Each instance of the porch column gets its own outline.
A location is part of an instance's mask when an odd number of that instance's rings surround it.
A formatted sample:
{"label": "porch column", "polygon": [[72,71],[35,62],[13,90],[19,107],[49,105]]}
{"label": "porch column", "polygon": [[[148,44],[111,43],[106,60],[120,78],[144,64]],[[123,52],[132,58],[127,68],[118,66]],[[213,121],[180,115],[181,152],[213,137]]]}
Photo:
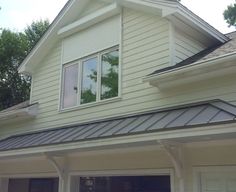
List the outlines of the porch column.
{"label": "porch column", "polygon": [[68,166],[68,162],[66,157],[63,157],[63,163],[60,164],[56,159],[55,157],[48,154],[45,154],[45,155],[49,162],[53,165],[57,172],[59,177],[59,190],[57,191],[62,192],[68,192],[70,191],[69,186],[69,181]]}
{"label": "porch column", "polygon": [[0,178],[0,192],[8,192],[8,185],[9,179],[7,178]]}
{"label": "porch column", "polygon": [[167,154],[170,158],[174,166],[175,171],[178,181],[179,187],[178,185],[179,192],[186,192],[185,174],[185,164],[184,159],[183,148],[181,144],[177,143],[175,143],[167,141],[158,141],[158,142],[163,148]]}

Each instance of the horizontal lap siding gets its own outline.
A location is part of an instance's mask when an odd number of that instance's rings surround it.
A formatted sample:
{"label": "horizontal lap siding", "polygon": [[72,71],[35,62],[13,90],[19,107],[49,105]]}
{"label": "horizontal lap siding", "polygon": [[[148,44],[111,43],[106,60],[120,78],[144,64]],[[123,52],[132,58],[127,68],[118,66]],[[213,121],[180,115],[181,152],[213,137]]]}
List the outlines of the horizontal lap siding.
{"label": "horizontal lap siding", "polygon": [[124,9],[123,21],[122,74],[122,99],[113,103],[103,104],[96,106],[62,113],[58,113],[60,75],[61,49],[59,44],[38,68],[34,77],[32,101],[40,103],[39,108],[39,114],[36,119],[29,123],[20,123],[14,127],[21,129],[41,129],[86,121],[91,120],[104,118],[110,116],[116,116],[121,114],[135,112],[149,108],[153,106],[153,101],[157,100],[159,96],[158,90],[147,83],[142,83],[142,78],[155,70],[169,65],[169,24],[166,20],[154,15],[146,14],[128,9]]}
{"label": "horizontal lap siding", "polygon": [[[227,101],[236,102],[236,91],[235,86],[231,82],[235,81],[235,76],[224,77],[218,82],[212,81],[204,82],[179,89],[174,90],[167,92],[163,92],[142,81],[142,78],[156,70],[170,65],[169,46],[169,22],[159,17],[126,9],[123,10],[123,29],[122,64],[121,62],[122,70],[122,99],[114,102],[76,110],[60,113],[58,111],[60,83],[61,57],[61,45],[59,42],[51,53],[38,68],[34,77],[32,102],[39,102],[39,114],[34,120],[26,122],[20,122],[9,127],[1,128],[2,134],[12,132],[16,133],[25,130],[31,130],[44,129],[83,122],[110,117],[116,116],[165,107],[203,100],[218,98],[223,99]],[[193,51],[200,50],[199,44],[191,46]],[[185,41],[191,44],[190,39],[182,38]],[[190,53],[186,51],[186,54]]]}
{"label": "horizontal lap siding", "polygon": [[177,64],[178,63],[196,54],[205,49],[206,49],[206,46],[205,46],[201,43],[188,35],[178,30],[176,30],[175,33],[175,50],[176,56],[175,60]]}

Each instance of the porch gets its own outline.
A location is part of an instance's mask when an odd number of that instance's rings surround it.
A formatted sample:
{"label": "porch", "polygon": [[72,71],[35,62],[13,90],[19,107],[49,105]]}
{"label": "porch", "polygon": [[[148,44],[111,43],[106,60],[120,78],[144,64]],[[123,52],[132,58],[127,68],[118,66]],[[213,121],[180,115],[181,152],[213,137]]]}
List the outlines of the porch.
{"label": "porch", "polygon": [[214,101],[168,109],[130,116],[62,128],[12,136],[0,141],[0,186],[1,192],[16,192],[14,186],[24,180],[26,188],[24,192],[45,191],[74,192],[127,191],[138,192],[142,191],[179,192],[236,192],[236,125],[235,121],[236,115],[236,107],[221,101]]}

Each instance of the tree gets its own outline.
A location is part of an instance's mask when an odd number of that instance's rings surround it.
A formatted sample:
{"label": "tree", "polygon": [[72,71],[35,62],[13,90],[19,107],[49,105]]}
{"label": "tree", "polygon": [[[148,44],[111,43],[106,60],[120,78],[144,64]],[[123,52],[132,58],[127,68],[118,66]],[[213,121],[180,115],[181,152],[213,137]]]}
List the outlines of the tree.
{"label": "tree", "polygon": [[24,76],[19,74],[17,70],[21,62],[22,62],[29,52],[40,38],[47,28],[49,24],[48,21],[40,21],[38,22],[34,22],[26,28],[24,32],[15,32],[5,29],[2,30],[0,34],[0,110],[4,109],[29,99],[30,87],[30,77]]}
{"label": "tree", "polygon": [[225,10],[223,14],[224,16],[224,18],[229,25],[230,26],[235,26],[236,28],[236,3],[232,4],[226,7],[228,8]]}
{"label": "tree", "polygon": [[33,48],[36,43],[37,43],[49,26],[49,20],[40,20],[35,22],[34,23],[33,21],[31,25],[27,26],[25,30],[24,31],[25,34],[27,38],[29,49],[29,50]]}

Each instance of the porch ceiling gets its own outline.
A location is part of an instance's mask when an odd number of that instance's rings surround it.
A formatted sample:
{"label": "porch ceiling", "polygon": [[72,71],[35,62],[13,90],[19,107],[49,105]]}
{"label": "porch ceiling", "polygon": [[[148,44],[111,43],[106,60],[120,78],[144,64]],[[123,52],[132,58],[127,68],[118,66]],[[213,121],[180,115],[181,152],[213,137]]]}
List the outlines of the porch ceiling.
{"label": "porch ceiling", "polygon": [[53,129],[12,136],[0,141],[0,153],[9,151],[48,146],[53,146],[76,143],[81,142],[90,142],[94,143],[103,139],[109,139],[126,138],[127,136],[156,135],[166,132],[170,135],[177,130],[189,130],[195,127],[202,127],[225,124],[234,123],[236,122],[236,106],[220,100],[215,100],[213,101],[209,101],[185,105],[153,111],[146,113],[138,114],[130,116],[126,116],[94,122]]}

